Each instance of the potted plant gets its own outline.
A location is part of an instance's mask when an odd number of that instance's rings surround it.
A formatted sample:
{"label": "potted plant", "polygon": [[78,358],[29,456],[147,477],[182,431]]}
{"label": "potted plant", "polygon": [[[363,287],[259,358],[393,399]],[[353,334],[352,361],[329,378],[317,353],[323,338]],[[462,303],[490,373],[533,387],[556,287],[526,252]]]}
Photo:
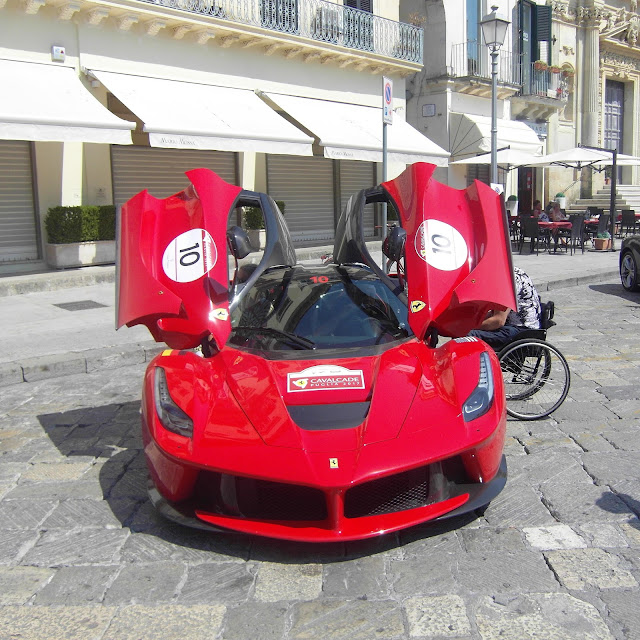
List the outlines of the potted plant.
{"label": "potted plant", "polygon": [[58,206],[49,208],[45,220],[45,228],[47,233],[46,260],[49,265],[56,268],[66,268],[115,263],[115,242],[116,214],[114,205],[91,206],[87,205],[79,206]]}
{"label": "potted plant", "polygon": [[534,69],[539,71],[543,71],[548,69],[548,64],[542,60],[538,60],[534,62]]}
{"label": "potted plant", "polygon": [[558,202],[561,209],[566,209],[566,197],[564,193],[560,192],[556,194],[555,198]]}
{"label": "potted plant", "polygon": [[575,76],[575,69],[570,63],[566,62],[561,67],[563,77],[567,78],[571,78]]}
{"label": "potted plant", "polygon": [[611,243],[611,236],[609,232],[602,232],[598,233],[594,240],[595,250],[606,250],[610,249]]}
{"label": "potted plant", "polygon": [[511,216],[516,216],[518,211],[518,197],[514,195],[510,195],[507,199],[506,204],[506,208]]}
{"label": "potted plant", "polygon": [[549,67],[549,71],[554,74],[560,74],[561,72],[561,68],[558,66],[556,65],[552,65]]}

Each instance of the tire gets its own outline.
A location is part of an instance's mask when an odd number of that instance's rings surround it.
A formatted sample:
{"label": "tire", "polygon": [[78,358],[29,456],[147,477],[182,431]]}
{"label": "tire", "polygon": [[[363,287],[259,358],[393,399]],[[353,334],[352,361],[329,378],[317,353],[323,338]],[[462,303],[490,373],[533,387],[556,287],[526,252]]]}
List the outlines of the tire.
{"label": "tire", "polygon": [[620,261],[620,277],[623,288],[628,291],[636,291],[640,290],[638,264],[632,251],[628,250],[622,254]]}
{"label": "tire", "polygon": [[570,388],[570,371],[565,358],[557,349],[545,341],[536,339],[524,339],[511,344],[502,349],[498,355],[502,372],[506,399],[507,413],[520,420],[532,420],[544,418],[552,413],[564,402]]}

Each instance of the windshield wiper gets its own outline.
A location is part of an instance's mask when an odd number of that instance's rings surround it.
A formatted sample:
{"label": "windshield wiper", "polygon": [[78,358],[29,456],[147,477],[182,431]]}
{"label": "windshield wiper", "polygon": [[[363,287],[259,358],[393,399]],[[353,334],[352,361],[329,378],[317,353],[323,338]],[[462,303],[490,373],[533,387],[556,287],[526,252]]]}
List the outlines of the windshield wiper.
{"label": "windshield wiper", "polygon": [[269,327],[262,327],[241,326],[233,328],[233,331],[238,333],[269,334],[273,335],[279,338],[283,338],[291,343],[299,346],[305,349],[309,349],[311,350],[316,348],[315,342],[302,336],[292,333]]}

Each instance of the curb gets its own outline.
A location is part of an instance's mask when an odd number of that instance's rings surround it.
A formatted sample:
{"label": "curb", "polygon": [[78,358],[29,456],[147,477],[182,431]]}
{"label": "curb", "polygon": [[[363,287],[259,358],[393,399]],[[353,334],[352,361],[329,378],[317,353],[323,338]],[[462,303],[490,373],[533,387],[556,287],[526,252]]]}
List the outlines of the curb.
{"label": "curb", "polygon": [[[0,388],[23,383],[29,383],[76,374],[86,374],[140,364],[148,363],[166,347],[153,341],[123,346],[111,347],[32,358],[18,362],[0,363]],[[535,286],[541,293],[610,279],[618,276],[618,269],[582,276],[543,282]]]}

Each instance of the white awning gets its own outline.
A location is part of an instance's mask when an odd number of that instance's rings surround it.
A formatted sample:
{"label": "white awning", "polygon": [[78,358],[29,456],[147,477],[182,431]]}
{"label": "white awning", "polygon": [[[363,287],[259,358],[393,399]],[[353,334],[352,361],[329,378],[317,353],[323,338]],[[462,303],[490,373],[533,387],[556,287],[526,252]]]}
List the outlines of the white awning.
{"label": "white awning", "polygon": [[[460,157],[491,151],[491,117],[458,113],[450,113],[449,138],[450,142],[451,156]],[[511,149],[536,154],[540,152],[542,144],[535,132],[523,122],[511,120],[497,119],[497,148],[509,147]]]}
{"label": "white awning", "polygon": [[1,59],[0,64],[0,79],[2,86],[0,93],[0,139],[39,141],[70,141],[121,144],[132,144],[131,131],[136,124],[119,118],[106,109],[83,85],[73,67],[49,64]]}
{"label": "white awning", "polygon": [[102,71],[92,69],[91,73],[144,123],[144,131],[149,133],[150,145],[154,147],[231,151],[245,151],[294,155],[312,155],[312,139],[272,110],[253,92],[248,90]]}
{"label": "white awning", "polygon": [[[264,93],[267,98],[307,129],[317,136],[327,158],[361,160],[373,162],[382,162],[382,108],[378,108],[330,101],[271,93]],[[447,166],[449,153],[434,143],[406,122],[395,116],[392,125],[387,127],[387,160],[409,164],[416,162],[428,162],[441,166]]]}

